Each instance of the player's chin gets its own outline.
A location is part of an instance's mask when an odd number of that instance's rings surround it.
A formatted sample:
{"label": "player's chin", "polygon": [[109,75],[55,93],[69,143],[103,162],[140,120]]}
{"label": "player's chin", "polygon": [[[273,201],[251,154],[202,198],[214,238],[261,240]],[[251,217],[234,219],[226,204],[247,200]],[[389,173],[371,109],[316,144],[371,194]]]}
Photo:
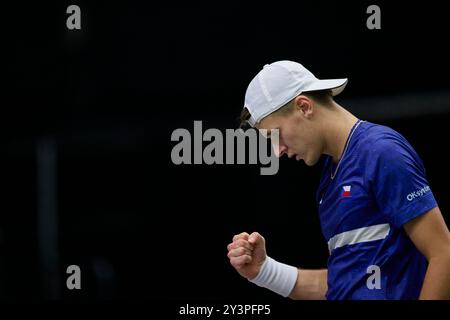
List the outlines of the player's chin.
{"label": "player's chin", "polygon": [[311,166],[310,167],[315,165],[319,160],[320,159],[316,157],[312,158],[311,158],[307,156],[305,156],[305,158],[303,160],[307,166]]}
{"label": "player's chin", "polygon": [[314,163],[308,162],[305,158],[304,162],[307,166],[311,166],[310,167],[314,165]]}

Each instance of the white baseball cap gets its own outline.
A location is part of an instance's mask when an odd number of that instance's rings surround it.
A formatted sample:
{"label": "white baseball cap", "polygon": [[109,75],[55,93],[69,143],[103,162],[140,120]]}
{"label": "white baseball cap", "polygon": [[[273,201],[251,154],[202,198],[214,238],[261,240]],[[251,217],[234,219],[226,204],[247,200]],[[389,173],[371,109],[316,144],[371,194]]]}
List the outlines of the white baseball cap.
{"label": "white baseball cap", "polygon": [[244,108],[247,108],[251,115],[247,122],[253,127],[265,117],[282,107],[294,98],[304,92],[331,89],[334,97],[343,91],[348,81],[348,78],[321,80],[316,78],[312,73],[299,63],[285,60],[286,61],[278,61],[271,64],[266,64],[263,68],[251,81],[246,91]]}

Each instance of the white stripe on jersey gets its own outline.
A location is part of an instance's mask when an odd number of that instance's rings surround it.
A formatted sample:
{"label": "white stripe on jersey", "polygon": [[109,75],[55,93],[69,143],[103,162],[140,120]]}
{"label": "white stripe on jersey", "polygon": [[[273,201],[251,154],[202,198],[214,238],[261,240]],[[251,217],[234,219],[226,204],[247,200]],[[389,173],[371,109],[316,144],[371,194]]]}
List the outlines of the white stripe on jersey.
{"label": "white stripe on jersey", "polygon": [[389,224],[381,224],[377,225],[372,226],[359,228],[341,233],[334,236],[328,241],[328,247],[330,252],[335,249],[343,246],[348,245],[366,242],[372,241],[379,240],[386,238],[390,230]]}

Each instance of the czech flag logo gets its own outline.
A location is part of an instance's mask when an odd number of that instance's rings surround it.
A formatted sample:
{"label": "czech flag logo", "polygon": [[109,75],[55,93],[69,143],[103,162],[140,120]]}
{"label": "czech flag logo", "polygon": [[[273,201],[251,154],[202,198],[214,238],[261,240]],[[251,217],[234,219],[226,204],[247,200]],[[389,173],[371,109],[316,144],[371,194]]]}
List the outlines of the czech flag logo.
{"label": "czech flag logo", "polygon": [[342,195],[344,197],[346,197],[350,196],[351,186],[343,186],[344,191]]}

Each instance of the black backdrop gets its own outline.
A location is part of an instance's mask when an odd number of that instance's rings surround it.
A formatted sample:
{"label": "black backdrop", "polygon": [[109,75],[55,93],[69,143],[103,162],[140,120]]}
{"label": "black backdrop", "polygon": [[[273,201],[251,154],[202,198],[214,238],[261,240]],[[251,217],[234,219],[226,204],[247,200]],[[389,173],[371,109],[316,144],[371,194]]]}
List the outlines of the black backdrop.
{"label": "black backdrop", "polygon": [[[70,31],[66,28],[66,8],[72,2],[61,1],[30,4],[21,2],[5,6],[4,68],[8,83],[2,95],[2,138],[5,154],[4,172],[6,192],[0,223],[1,258],[0,295],[5,298],[55,297],[66,298],[233,299],[259,298],[280,299],[274,294],[254,286],[238,276],[228,263],[226,247],[234,233],[257,230],[266,237],[269,255],[288,263],[309,268],[326,267],[327,247],[321,233],[314,203],[314,196],[320,174],[320,164],[312,168],[288,159],[281,159],[279,174],[272,176],[261,176],[257,165],[174,165],[171,161],[171,133],[177,128],[186,128],[193,133],[193,120],[203,120],[203,128],[235,128],[248,82],[264,64],[283,59],[299,61],[321,78],[348,77],[350,82],[338,102],[359,98],[372,101],[401,94],[406,97],[420,93],[449,92],[448,20],[442,6],[431,2],[377,3],[381,8],[382,30],[367,30],[366,25],[368,0],[355,3],[312,1],[261,3],[160,4],[135,1],[75,1],[82,11],[82,30]],[[450,104],[437,113],[426,115],[429,105],[421,105],[424,115],[374,119],[368,116],[364,119],[393,127],[410,141],[424,161],[430,183],[448,224],[450,205],[447,195],[449,175],[446,153]],[[42,238],[38,220],[39,176],[36,157],[37,145],[48,140],[55,148],[57,219],[56,264],[50,276],[44,272],[39,244]],[[65,288],[66,266],[78,264],[82,271],[82,290],[70,291]]]}

